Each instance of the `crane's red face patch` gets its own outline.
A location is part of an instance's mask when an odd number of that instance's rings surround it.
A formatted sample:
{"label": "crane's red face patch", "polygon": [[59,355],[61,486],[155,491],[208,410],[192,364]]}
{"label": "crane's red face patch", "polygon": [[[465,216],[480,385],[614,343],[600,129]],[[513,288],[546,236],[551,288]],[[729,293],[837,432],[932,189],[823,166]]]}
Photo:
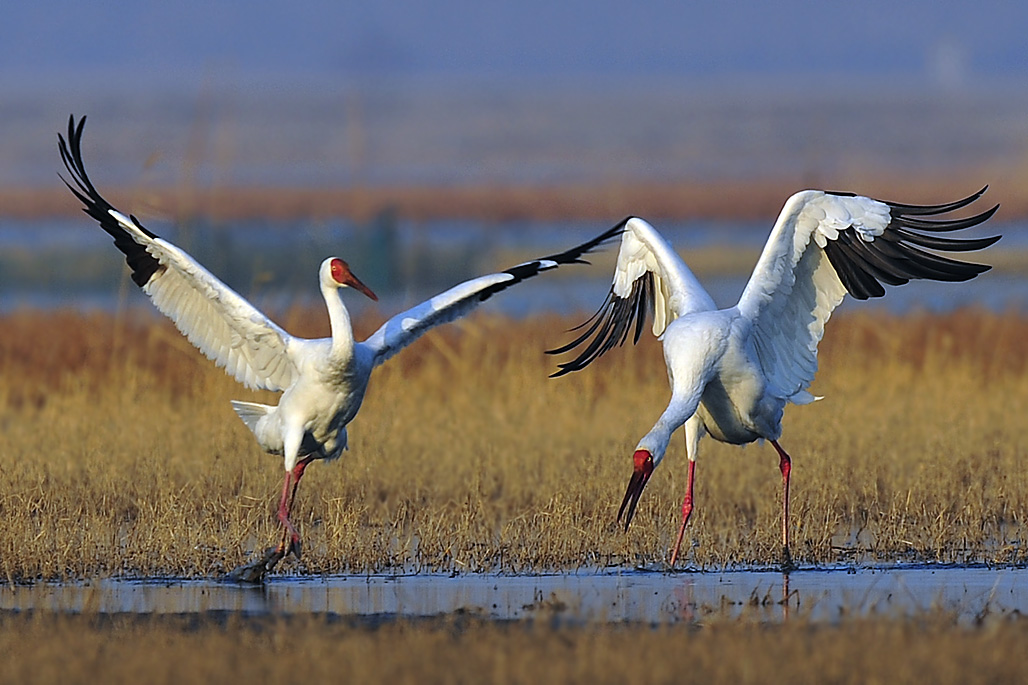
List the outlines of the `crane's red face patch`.
{"label": "crane's red face patch", "polygon": [[351,274],[348,265],[341,259],[336,258],[332,260],[330,267],[332,278],[341,285],[347,285],[347,277]]}
{"label": "crane's red face patch", "polygon": [[376,295],[352,273],[347,263],[341,259],[333,258],[330,264],[330,272],[332,277],[338,285],[351,287],[357,290],[376,302],[378,299]]}
{"label": "crane's red face patch", "polygon": [[638,450],[633,454],[634,470],[645,472],[646,477],[648,478],[653,469],[653,461],[652,456],[648,450]]}
{"label": "crane's red face patch", "polygon": [[627,531],[635,512],[638,501],[645,486],[654,468],[652,455],[649,451],[642,449],[635,452],[633,456],[634,470],[626,491],[623,501],[619,510],[617,519],[620,523],[623,514],[627,513],[625,520],[625,530]]}

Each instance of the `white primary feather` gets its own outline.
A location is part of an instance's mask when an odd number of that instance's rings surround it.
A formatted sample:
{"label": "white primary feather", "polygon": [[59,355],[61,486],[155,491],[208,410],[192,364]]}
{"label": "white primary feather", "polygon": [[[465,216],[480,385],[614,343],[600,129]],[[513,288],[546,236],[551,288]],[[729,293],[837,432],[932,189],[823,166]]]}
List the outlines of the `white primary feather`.
{"label": "white primary feather", "polygon": [[181,249],[159,238],[152,238],[139,230],[134,221],[111,209],[110,215],[165,268],[155,272],[142,288],[160,311],[169,317],[194,346],[238,381],[253,389],[282,390],[292,384],[298,371],[287,353],[291,336],[270,320]]}

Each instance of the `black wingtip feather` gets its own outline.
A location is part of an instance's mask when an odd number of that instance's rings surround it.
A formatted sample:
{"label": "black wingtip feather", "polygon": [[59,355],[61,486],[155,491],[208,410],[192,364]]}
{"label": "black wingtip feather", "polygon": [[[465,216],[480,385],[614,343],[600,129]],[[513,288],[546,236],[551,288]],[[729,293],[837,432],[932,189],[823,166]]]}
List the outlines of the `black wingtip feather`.
{"label": "black wingtip feather", "polygon": [[936,205],[918,205],[889,202],[884,202],[896,213],[914,216],[921,216],[942,214],[961,209],[971,204],[983,196],[988,189],[988,183],[978,191],[962,199],[947,203]]}
{"label": "black wingtip feather", "polygon": [[[71,182],[58,174],[74,195],[83,203],[85,212],[99,223],[100,227],[114,238],[115,246],[125,254],[126,260],[132,271],[131,276],[134,282],[140,287],[146,285],[155,273],[163,268],[159,262],[149,254],[143,246],[138,244],[109,212],[115,208],[102,197],[93,185],[85,169],[81,151],[81,143],[86,117],[82,116],[76,124],[74,113],[68,118],[67,140],[62,134],[58,133],[58,148],[65,167],[71,178]],[[134,224],[148,237],[154,238],[158,237],[141,225],[134,217],[130,217]]]}
{"label": "black wingtip feather", "polygon": [[552,262],[557,265],[578,264],[590,264],[581,257],[599,247],[623,233],[624,227],[622,223],[606,231],[595,238],[562,252],[518,265],[505,270],[505,273],[512,275],[513,279],[496,284],[479,292],[477,296],[480,301],[484,301],[496,293],[554,267],[546,263]]}
{"label": "black wingtip feather", "polygon": [[551,374],[553,379],[584,368],[614,347],[622,345],[626,342],[635,323],[633,344],[638,342],[648,314],[653,308],[655,286],[652,273],[646,272],[644,276],[636,280],[628,297],[624,298],[615,295],[612,288],[600,309],[586,323],[592,323],[584,333],[569,343],[553,350],[547,350],[548,354],[563,354],[585,343],[585,346],[574,359],[558,364],[559,370]]}
{"label": "black wingtip feather", "polygon": [[[963,252],[984,249],[996,243],[1002,236],[960,239],[945,238],[931,234],[967,229],[984,223],[997,212],[999,205],[969,217],[954,219],[924,219],[968,207],[988,190],[987,185],[978,192],[953,202],[935,205],[915,205],[886,202],[892,218],[882,234],[869,241],[860,238],[852,227],[840,231],[837,239],[828,242],[824,250],[846,290],[858,300],[885,295],[883,284],[901,285],[912,279],[924,279],[957,282],[969,280],[989,270],[991,266],[953,259],[920,248],[942,252]],[[831,193],[836,195],[853,196],[849,193]]]}
{"label": "black wingtip feather", "polygon": [[881,236],[891,241],[901,241],[932,249],[951,252],[964,252],[984,249],[995,243],[1002,237],[998,235],[980,238],[960,239],[943,238],[935,235],[928,235],[917,233],[900,228],[896,228],[888,234]]}

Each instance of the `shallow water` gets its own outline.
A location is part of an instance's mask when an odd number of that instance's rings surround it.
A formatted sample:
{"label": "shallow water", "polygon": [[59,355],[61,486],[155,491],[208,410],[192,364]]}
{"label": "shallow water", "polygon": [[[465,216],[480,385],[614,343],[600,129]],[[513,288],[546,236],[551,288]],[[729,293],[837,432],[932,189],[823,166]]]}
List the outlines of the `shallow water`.
{"label": "shallow water", "polygon": [[[160,221],[150,227],[186,249],[231,286],[266,311],[282,311],[292,304],[322,305],[313,278],[323,257],[341,250],[381,299],[378,305],[359,297],[347,297],[347,306],[356,314],[371,312],[385,317],[414,305],[459,282],[507,265],[511,259],[556,252],[594,237],[608,226],[597,222],[516,222],[484,228],[475,222],[441,221],[416,224],[384,217],[367,226],[339,220],[313,228],[301,222],[170,225]],[[0,314],[26,308],[46,309],[69,308],[115,311],[126,305],[153,313],[148,301],[127,282],[122,257],[101,234],[80,219],[6,222],[0,228]],[[944,312],[974,305],[996,311],[1025,311],[1028,307],[1028,279],[1021,272],[1003,271],[957,285],[917,281],[890,290],[888,298],[847,302],[848,309],[871,307],[901,313],[913,310]],[[520,318],[539,312],[570,314],[595,311],[610,289],[610,272],[583,267],[563,278],[539,278],[491,300],[484,309]],[[714,247],[748,250],[754,258],[767,239],[767,222],[663,222],[659,229],[678,250]],[[750,264],[743,264],[737,272],[702,276],[701,281],[719,307],[735,305],[749,277]],[[1004,234],[1004,241],[987,253],[967,255],[967,259],[989,262],[994,252],[1028,249],[1028,231],[1023,223],[991,224],[972,235]]]}
{"label": "shallow water", "polygon": [[74,612],[184,614],[217,611],[251,616],[269,614],[328,614],[359,618],[414,618],[463,613],[502,621],[541,617],[571,622],[638,622],[659,624],[743,617],[775,623],[795,616],[823,623],[866,614],[901,616],[939,610],[953,614],[965,624],[987,614],[1028,613],[1028,568],[920,566],[916,567],[813,569],[795,571],[787,575],[774,571],[738,571],[669,573],[634,571],[522,576],[469,575],[459,576],[424,575],[390,576],[273,577],[261,588],[207,580],[106,579],[83,583],[0,587],[0,610]]}

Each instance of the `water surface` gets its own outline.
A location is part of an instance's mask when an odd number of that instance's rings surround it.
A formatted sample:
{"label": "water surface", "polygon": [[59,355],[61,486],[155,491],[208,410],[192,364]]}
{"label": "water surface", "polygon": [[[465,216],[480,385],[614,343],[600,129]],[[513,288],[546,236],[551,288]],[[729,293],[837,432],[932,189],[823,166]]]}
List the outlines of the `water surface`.
{"label": "water surface", "polygon": [[[281,312],[293,303],[321,306],[316,276],[321,261],[328,255],[341,255],[382,300],[377,305],[358,296],[345,298],[353,313],[371,312],[386,318],[465,280],[511,266],[521,260],[552,254],[593,238],[608,227],[597,222],[556,222],[516,221],[489,226],[467,221],[437,221],[415,224],[386,213],[365,225],[340,219],[320,222],[251,222],[171,224],[155,221],[149,227],[188,251],[218,277],[267,312]],[[79,219],[4,222],[0,229],[0,313],[26,308],[62,308],[116,310],[126,307],[152,312],[146,298],[127,280],[123,257],[86,217]],[[692,262],[705,288],[721,308],[736,304],[771,227],[765,222],[692,221],[658,223],[662,234],[680,251],[709,249],[741,253],[737,263],[729,269]],[[1016,269],[996,270],[966,283],[914,282],[890,289],[887,297],[862,303],[849,298],[843,309],[884,308],[896,313],[918,310],[944,312],[975,305],[997,311],[1024,311],[1028,306],[1028,278]],[[610,286],[615,241],[603,251],[611,254],[594,256],[595,266],[564,267],[559,274],[540,276],[489,301],[483,309],[520,318],[538,313],[571,314],[594,311],[603,301]],[[976,237],[1002,233],[1005,239],[989,250],[964,256],[971,261],[993,262],[1003,251],[1028,249],[1028,232],[1023,224],[992,222],[967,233]]]}
{"label": "water surface", "polygon": [[497,620],[514,620],[537,617],[553,618],[573,622],[637,622],[661,624],[744,617],[775,623],[796,616],[819,622],[831,622],[858,615],[914,616],[930,611],[947,611],[963,623],[971,623],[988,614],[1028,613],[1028,569],[938,566],[808,569],[785,574],[777,571],[657,572],[634,571],[518,576],[480,575],[334,576],[310,578],[278,576],[257,587],[206,580],[104,579],[91,582],[0,587],[0,610],[164,614],[186,614],[219,611],[249,616],[262,615],[330,614],[348,617],[415,618],[461,613]]}

